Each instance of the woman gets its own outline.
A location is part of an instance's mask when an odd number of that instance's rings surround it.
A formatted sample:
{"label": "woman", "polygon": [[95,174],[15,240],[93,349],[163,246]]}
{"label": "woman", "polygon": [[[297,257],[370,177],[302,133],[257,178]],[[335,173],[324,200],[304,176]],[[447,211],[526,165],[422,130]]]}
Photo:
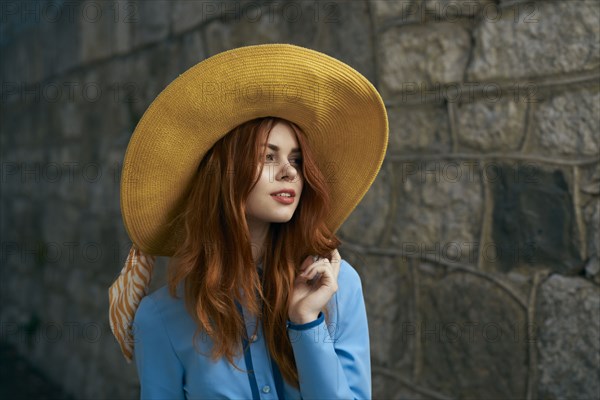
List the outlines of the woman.
{"label": "woman", "polygon": [[[370,398],[371,390],[368,327],[360,279],[353,267],[341,258],[337,248],[341,243],[334,233],[364,195],[379,171],[387,145],[387,116],[378,92],[363,76],[345,64],[326,55],[292,45],[275,44],[244,47],[225,52],[201,62],[174,81],[157,97],[138,125],[126,152],[121,185],[121,206],[126,227],[134,244],[121,275],[110,288],[111,326],[127,359],[135,358],[143,398],[332,398]],[[169,283],[146,297],[155,255],[170,255]]]}

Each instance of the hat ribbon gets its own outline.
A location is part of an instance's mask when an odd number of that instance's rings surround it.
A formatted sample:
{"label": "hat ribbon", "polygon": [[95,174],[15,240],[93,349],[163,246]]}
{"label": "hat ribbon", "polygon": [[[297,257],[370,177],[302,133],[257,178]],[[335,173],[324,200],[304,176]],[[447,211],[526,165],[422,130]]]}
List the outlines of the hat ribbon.
{"label": "hat ribbon", "polygon": [[142,252],[134,243],[130,249],[129,254],[119,276],[109,289],[109,320],[111,329],[119,344],[122,352],[127,362],[132,363],[134,342],[132,327],[135,314],[141,300],[149,292],[149,286],[152,276],[153,268],[156,257]]}

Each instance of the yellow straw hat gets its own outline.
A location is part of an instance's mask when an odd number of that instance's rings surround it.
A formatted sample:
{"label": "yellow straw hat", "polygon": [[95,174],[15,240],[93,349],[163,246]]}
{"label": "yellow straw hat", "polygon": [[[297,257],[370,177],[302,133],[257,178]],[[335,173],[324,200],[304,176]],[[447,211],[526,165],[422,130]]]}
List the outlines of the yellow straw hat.
{"label": "yellow straw hat", "polygon": [[131,359],[131,346],[126,343],[127,330],[140,300],[147,292],[155,256],[172,256],[182,239],[182,226],[167,226],[182,209],[185,196],[200,162],[209,149],[233,128],[251,119],[269,116],[280,117],[295,123],[304,131],[319,167],[329,181],[332,210],[325,222],[334,233],[363,198],[380,170],[388,144],[388,124],[385,106],[377,90],[364,76],[343,62],[320,52],[290,44],[264,44],[238,48],[220,53],[197,64],[179,76],[162,91],[145,112],[132,135],[125,154],[121,179],[121,208],[125,227],[133,243],[129,256],[120,276],[110,289],[111,326],[127,359]]}

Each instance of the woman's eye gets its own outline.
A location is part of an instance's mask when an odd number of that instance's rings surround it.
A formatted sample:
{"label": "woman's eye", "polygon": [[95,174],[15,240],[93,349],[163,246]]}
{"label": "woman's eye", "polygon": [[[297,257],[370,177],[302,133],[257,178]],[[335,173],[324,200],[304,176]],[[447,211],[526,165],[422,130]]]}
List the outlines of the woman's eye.
{"label": "woman's eye", "polygon": [[[288,161],[290,161],[290,163],[298,166],[302,164],[302,158],[292,158]],[[267,161],[274,161],[275,159],[275,155],[273,154],[267,154],[265,157]]]}

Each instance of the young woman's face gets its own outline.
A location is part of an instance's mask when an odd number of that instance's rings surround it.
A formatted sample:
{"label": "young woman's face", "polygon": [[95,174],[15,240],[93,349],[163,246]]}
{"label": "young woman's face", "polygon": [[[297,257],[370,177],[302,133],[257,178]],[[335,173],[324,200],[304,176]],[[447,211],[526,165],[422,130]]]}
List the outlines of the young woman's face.
{"label": "young woman's face", "polygon": [[[286,123],[277,123],[273,127],[267,139],[267,146],[263,169],[258,181],[250,193],[246,203],[246,218],[249,223],[263,222],[268,223],[275,222],[280,223],[289,221],[298,206],[303,186],[303,181],[301,165],[302,155],[294,131]],[[284,192],[284,198],[275,194]]]}

